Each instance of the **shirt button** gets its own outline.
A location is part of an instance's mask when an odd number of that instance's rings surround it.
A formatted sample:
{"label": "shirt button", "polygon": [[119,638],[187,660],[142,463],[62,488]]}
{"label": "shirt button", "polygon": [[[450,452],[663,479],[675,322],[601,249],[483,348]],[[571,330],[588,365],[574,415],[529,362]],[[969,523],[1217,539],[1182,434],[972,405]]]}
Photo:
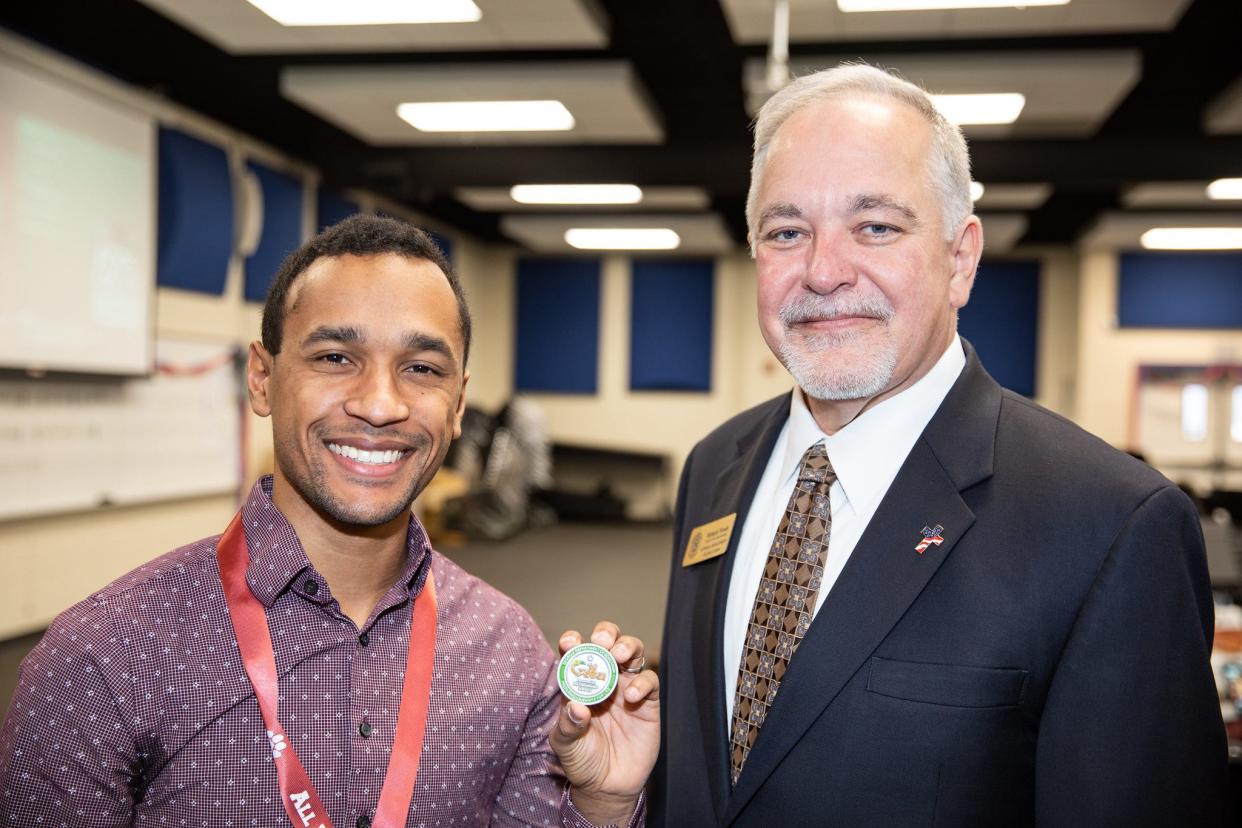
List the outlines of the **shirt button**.
{"label": "shirt button", "polygon": [[361,815],[356,821],[356,828],[370,828],[371,824],[371,821],[369,817],[365,815]]}
{"label": "shirt button", "polygon": [[364,720],[359,726],[358,731],[363,738],[369,738],[373,731],[372,725],[368,722]]}
{"label": "shirt button", "polygon": [[369,645],[369,634],[366,632],[364,632],[359,635],[358,639],[359,643],[363,648]]}
{"label": "shirt button", "polygon": [[304,590],[308,595],[313,596],[317,594],[319,588],[317,582],[312,579],[308,579],[303,583]]}

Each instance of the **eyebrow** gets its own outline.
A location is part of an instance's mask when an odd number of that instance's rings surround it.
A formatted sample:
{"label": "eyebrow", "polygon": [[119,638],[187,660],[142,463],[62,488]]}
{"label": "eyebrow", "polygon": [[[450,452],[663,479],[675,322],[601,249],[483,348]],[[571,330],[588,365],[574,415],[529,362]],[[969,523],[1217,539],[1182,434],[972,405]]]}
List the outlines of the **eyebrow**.
{"label": "eyebrow", "polygon": [[[310,332],[302,344],[307,345],[321,343],[365,344],[367,338],[362,329],[351,326],[321,326]],[[407,351],[423,352],[428,351],[436,353],[446,358],[455,366],[456,358],[450,345],[443,338],[420,332],[407,333],[402,344]]]}
{"label": "eyebrow", "polygon": [[448,343],[443,338],[423,333],[415,332],[407,335],[405,341],[405,346],[407,350],[419,352],[426,351],[437,353],[449,360],[452,365],[456,366],[456,360],[452,350]]}
{"label": "eyebrow", "polygon": [[794,204],[787,202],[777,202],[765,208],[761,213],[759,219],[760,226],[769,219],[778,218],[799,219],[803,217],[802,211]]}
{"label": "eyebrow", "polygon": [[327,342],[337,342],[349,344],[357,344],[365,342],[366,336],[360,329],[350,326],[320,326],[312,331],[304,340],[303,344],[308,345]]}
{"label": "eyebrow", "polygon": [[877,209],[894,211],[899,213],[907,219],[913,225],[917,226],[919,222],[918,215],[912,208],[890,196],[879,194],[862,194],[852,197],[848,212],[852,215],[865,211]]}

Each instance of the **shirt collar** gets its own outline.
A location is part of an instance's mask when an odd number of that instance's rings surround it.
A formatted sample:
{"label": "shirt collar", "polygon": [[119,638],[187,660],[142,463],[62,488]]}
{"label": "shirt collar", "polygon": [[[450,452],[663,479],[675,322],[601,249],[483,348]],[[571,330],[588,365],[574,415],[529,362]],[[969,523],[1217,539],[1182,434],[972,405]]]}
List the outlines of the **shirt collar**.
{"label": "shirt collar", "polygon": [[[250,558],[247,580],[253,595],[268,608],[301,574],[308,571],[317,584],[315,593],[309,594],[302,589],[303,595],[316,603],[324,604],[331,600],[325,579],[313,569],[293,528],[271,499],[273,477],[267,474],[256,482],[242,507],[241,512]],[[426,577],[431,548],[422,525],[411,512],[407,541],[407,555],[402,573],[397,583],[403,587],[408,598],[419,592]]]}
{"label": "shirt collar", "polygon": [[957,379],[966,363],[964,350],[958,337],[954,336],[949,346],[929,371],[911,386],[865,411],[835,434],[828,437],[819,427],[808,408],[800,388],[793,389],[785,452],[781,467],[781,484],[788,484],[796,473],[805,451],[817,442],[824,441],[832,465],[848,502],[858,512],[883,495],[921,433]]}

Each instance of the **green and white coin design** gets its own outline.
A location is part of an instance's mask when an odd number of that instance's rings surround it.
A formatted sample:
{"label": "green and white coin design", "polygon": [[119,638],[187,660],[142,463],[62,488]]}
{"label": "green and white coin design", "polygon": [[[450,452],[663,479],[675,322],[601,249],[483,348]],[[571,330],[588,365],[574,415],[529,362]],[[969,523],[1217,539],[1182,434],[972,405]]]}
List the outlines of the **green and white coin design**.
{"label": "green and white coin design", "polygon": [[614,692],[618,683],[619,669],[616,661],[607,649],[592,643],[582,643],[568,650],[560,660],[557,671],[558,683],[563,694],[571,700],[590,706],[608,699]]}

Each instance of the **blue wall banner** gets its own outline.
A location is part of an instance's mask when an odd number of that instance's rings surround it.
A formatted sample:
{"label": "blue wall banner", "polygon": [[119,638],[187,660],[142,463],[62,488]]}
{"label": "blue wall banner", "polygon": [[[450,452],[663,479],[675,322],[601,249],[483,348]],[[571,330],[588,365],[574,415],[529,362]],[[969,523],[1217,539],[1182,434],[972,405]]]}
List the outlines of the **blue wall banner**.
{"label": "blue wall banner", "polygon": [[174,129],[161,127],[158,138],[158,248],[157,285],[217,295],[224,293],[234,234],[234,206],[228,158],[224,149]]}
{"label": "blue wall banner", "polygon": [[710,260],[676,260],[666,261],[635,259],[632,264],[631,287],[630,389],[637,390],[711,391],[711,378],[714,282],[714,263]]}
{"label": "blue wall banner", "polygon": [[600,261],[596,259],[520,259],[518,263],[515,374],[514,386],[516,391],[594,394],[597,390],[600,314]]}

